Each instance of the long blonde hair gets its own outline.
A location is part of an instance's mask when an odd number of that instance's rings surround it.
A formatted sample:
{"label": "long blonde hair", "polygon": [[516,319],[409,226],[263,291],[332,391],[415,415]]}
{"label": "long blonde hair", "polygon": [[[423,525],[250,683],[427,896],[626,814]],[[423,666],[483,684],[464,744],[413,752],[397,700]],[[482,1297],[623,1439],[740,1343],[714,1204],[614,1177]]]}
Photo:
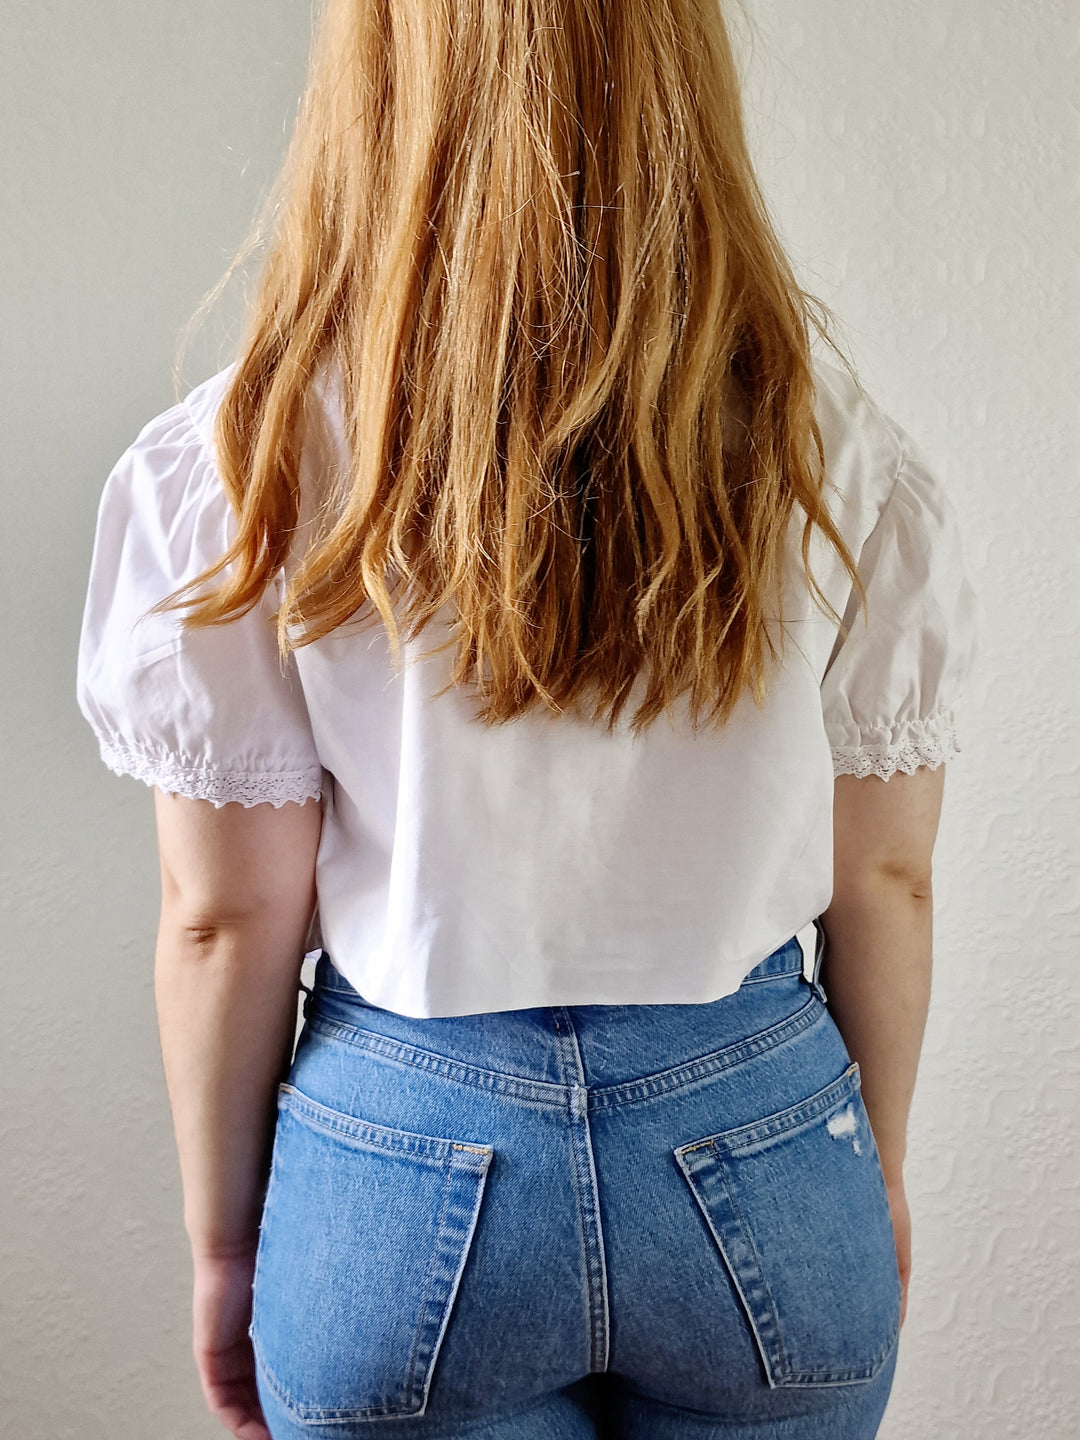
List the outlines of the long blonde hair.
{"label": "long blonde hair", "polygon": [[398,618],[412,640],[446,604],[451,606],[452,685],[474,685],[482,723],[506,722],[540,704],[558,713],[591,699],[591,719],[614,725],[639,674],[648,679],[632,728],[639,732],[686,694],[692,719],[723,723],[745,689],[761,704],[776,651],[771,627],[792,508],[803,512],[802,560],[812,592],[838,620],[809,571],[810,530],[820,527],[861,592],[854,563],[822,500],[824,471],[809,345],[826,328],[823,309],[797,285],[768,216],[749,157],[732,43],[717,0],[324,0],[295,132],[268,210],[271,235],[237,363],[217,416],[214,439],[222,481],[237,518],[235,541],[217,563],[166,601],[191,625],[221,624],[251,609],[287,559],[300,516],[300,436],[306,391],[319,361],[331,352],[340,368],[350,471],[291,572],[277,622],[282,650],[320,640],[345,623],[382,618],[398,660]]}

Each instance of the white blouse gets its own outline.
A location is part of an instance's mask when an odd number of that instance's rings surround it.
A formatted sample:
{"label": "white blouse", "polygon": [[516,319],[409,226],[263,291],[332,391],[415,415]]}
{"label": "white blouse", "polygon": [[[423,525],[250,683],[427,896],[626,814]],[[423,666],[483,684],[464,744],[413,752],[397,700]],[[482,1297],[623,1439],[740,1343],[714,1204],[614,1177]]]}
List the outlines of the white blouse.
{"label": "white blouse", "polygon": [[[417,1018],[550,1005],[697,1003],[733,992],[750,969],[826,909],[832,894],[833,775],[882,776],[940,765],[958,750],[953,712],[975,657],[982,610],[965,573],[954,508],[909,438],[836,369],[819,363],[818,413],[826,449],[829,508],[859,565],[871,607],[845,638],[811,600],[797,552],[802,523],[793,515],[785,605],[789,648],[762,710],[746,695],[719,733],[662,717],[639,738],[627,729],[640,692],[635,690],[614,733],[579,719],[536,713],[487,729],[471,718],[471,697],[446,685],[453,655],[418,658],[448,635],[441,617],[403,650],[410,663],[396,674],[382,625],[336,632],[279,662],[274,628],[265,621],[281,600],[281,575],[254,611],[224,626],[184,631],[176,613],[141,618],[149,607],[219,557],[233,533],[233,516],[216,471],[211,428],[229,372],[224,370],[147,425],[114,467],[102,494],[78,659],[78,701],[109,767],[167,791],[220,804],[324,800],[313,939],[369,1003]],[[309,496],[346,452],[334,370],[323,368],[311,390],[316,420],[304,434],[300,484]],[[815,575],[839,615],[850,606],[851,584],[834,552],[815,531],[811,557]]]}

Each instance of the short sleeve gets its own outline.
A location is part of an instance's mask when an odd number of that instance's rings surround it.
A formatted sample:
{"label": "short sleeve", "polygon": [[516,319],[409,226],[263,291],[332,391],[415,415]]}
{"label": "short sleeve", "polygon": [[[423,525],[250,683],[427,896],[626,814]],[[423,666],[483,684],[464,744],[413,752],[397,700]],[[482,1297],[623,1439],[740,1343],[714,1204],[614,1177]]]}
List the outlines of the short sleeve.
{"label": "short sleeve", "polygon": [[294,660],[281,661],[271,617],[279,598],[277,586],[269,586],[260,604],[244,616],[220,626],[184,629],[181,612],[147,616],[148,609],[217,560],[232,539],[234,519],[209,447],[188,408],[181,403],[148,424],[110,472],[101,497],[78,653],[77,690],[78,705],[97,737],[102,760],[116,773],[130,775],[168,792],[220,805],[299,802],[320,796],[323,774]]}
{"label": "short sleeve", "polygon": [[873,527],[856,557],[869,604],[856,615],[853,590],[844,619],[848,632],[835,646],[821,685],[825,726],[832,751],[834,775],[879,776],[886,780],[897,771],[911,774],[920,766],[936,768],[960,751],[955,714],[977,654],[981,607],[966,573],[957,516],[949,497],[909,438],[901,432],[902,451],[896,478]]}

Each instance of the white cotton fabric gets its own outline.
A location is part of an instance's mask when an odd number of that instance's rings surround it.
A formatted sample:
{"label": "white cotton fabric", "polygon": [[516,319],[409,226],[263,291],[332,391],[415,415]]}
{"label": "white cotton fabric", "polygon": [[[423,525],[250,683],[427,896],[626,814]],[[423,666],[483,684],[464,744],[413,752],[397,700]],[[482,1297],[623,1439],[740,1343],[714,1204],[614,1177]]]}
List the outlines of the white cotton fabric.
{"label": "white cotton fabric", "polygon": [[[720,733],[662,717],[639,738],[628,732],[640,684],[614,733],[579,719],[537,713],[491,729],[474,721],[468,692],[447,690],[452,653],[423,655],[450,635],[446,613],[403,650],[406,666],[396,673],[382,625],[340,630],[280,661],[271,616],[281,598],[282,576],[249,615],[223,626],[185,631],[175,613],[142,618],[149,607],[221,556],[235,524],[213,458],[212,424],[229,372],[215,376],[145,427],[109,475],[101,501],[78,660],[78,700],[108,766],[170,792],[222,805],[324,800],[315,938],[369,1003],[418,1018],[551,1005],[699,1003],[732,993],[750,969],[822,912],[832,895],[833,775],[880,776],[940,765],[958,751],[955,711],[976,654],[980,605],[965,573],[955,509],[914,445],[841,371],[820,362],[818,412],[825,446],[830,510],[859,565],[871,607],[842,639],[835,622],[813,605],[798,558],[801,523],[793,516],[785,599],[787,650],[762,709],[746,696]],[[326,366],[313,383],[300,472],[307,511],[345,453],[336,372]],[[811,558],[815,576],[837,613],[851,620],[852,586],[832,548],[815,532]]]}

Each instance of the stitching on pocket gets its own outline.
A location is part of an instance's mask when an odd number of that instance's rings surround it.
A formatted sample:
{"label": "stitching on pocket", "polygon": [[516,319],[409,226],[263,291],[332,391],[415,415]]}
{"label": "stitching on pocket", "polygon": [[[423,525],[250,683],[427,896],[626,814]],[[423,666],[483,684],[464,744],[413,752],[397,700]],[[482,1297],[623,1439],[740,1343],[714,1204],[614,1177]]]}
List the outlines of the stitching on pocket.
{"label": "stitching on pocket", "polygon": [[[268,1387],[297,1422],[323,1424],[423,1414],[438,1357],[474,1237],[494,1148],[479,1143],[436,1138],[378,1125],[325,1107],[288,1084],[279,1085],[279,1110],[289,1121],[351,1148],[418,1164],[429,1176],[428,1187],[440,1170],[443,1176],[429,1237],[430,1255],[415,1288],[406,1328],[413,1334],[400,1337],[403,1346],[400,1363],[395,1364],[391,1355],[385,1362],[389,1367],[377,1382],[372,1378],[367,1396],[357,1394],[355,1402],[324,1404],[311,1395],[304,1397],[275,1370],[258,1329],[258,1305],[249,1330],[256,1359]],[[280,1271],[281,1255],[267,1259],[264,1229],[256,1262],[256,1283],[269,1284],[268,1268],[273,1262]],[[305,1208],[302,1197],[294,1197],[290,1220],[294,1229]],[[277,1343],[289,1347],[289,1330]],[[383,1392],[372,1391],[378,1382]],[[281,1153],[275,1136],[275,1153]]]}
{"label": "stitching on pocket", "polygon": [[859,1073],[858,1062],[852,1062],[839,1078],[806,1100],[760,1120],[728,1131],[721,1132],[677,1149],[676,1154],[689,1154],[705,1147],[713,1148],[734,1156],[749,1153],[764,1141],[804,1128],[813,1123],[819,1116],[850,1096],[858,1089]]}
{"label": "stitching on pocket", "polygon": [[331,1109],[310,1098],[286,1081],[279,1086],[279,1104],[293,1112],[301,1120],[341,1138],[355,1140],[358,1145],[413,1155],[443,1163],[449,1160],[454,1149],[480,1155],[491,1155],[491,1147],[481,1144],[431,1137],[375,1124]]}
{"label": "stitching on pocket", "polygon": [[[892,1325],[872,1356],[855,1364],[843,1363],[848,1357],[837,1354],[835,1364],[805,1365],[797,1369],[785,1341],[785,1330],[798,1336],[801,1317],[804,1335],[813,1325],[799,1315],[799,1291],[794,1292],[793,1314],[785,1320],[773,1288],[779,1277],[782,1296],[786,1271],[774,1258],[772,1274],[760,1247],[761,1226],[741,1201],[753,1196],[754,1182],[744,1176],[745,1187],[740,1195],[739,1165],[757,1156],[768,1157],[777,1143],[821,1125],[828,1114],[856,1101],[867,1132],[870,1126],[861,1099],[859,1066],[853,1061],[839,1078],[805,1100],[758,1121],[674,1148],[673,1153],[707,1224],[729,1276],[738,1293],[771,1386],[835,1385],[868,1381],[879,1371],[894,1347],[899,1327],[899,1287],[897,1281]],[[873,1174],[880,1183],[880,1169],[875,1148],[864,1153],[855,1147],[860,1164],[873,1164]],[[828,1129],[829,1144],[847,1143],[847,1127],[837,1135]],[[887,1198],[875,1193],[879,1225]],[[880,1260],[883,1240],[880,1235],[869,1259]],[[763,1212],[766,1237],[770,1208],[767,1203]],[[791,1223],[794,1228],[800,1222],[793,1213]],[[802,1260],[814,1260],[808,1250]],[[872,1177],[865,1180],[876,1190]]]}

